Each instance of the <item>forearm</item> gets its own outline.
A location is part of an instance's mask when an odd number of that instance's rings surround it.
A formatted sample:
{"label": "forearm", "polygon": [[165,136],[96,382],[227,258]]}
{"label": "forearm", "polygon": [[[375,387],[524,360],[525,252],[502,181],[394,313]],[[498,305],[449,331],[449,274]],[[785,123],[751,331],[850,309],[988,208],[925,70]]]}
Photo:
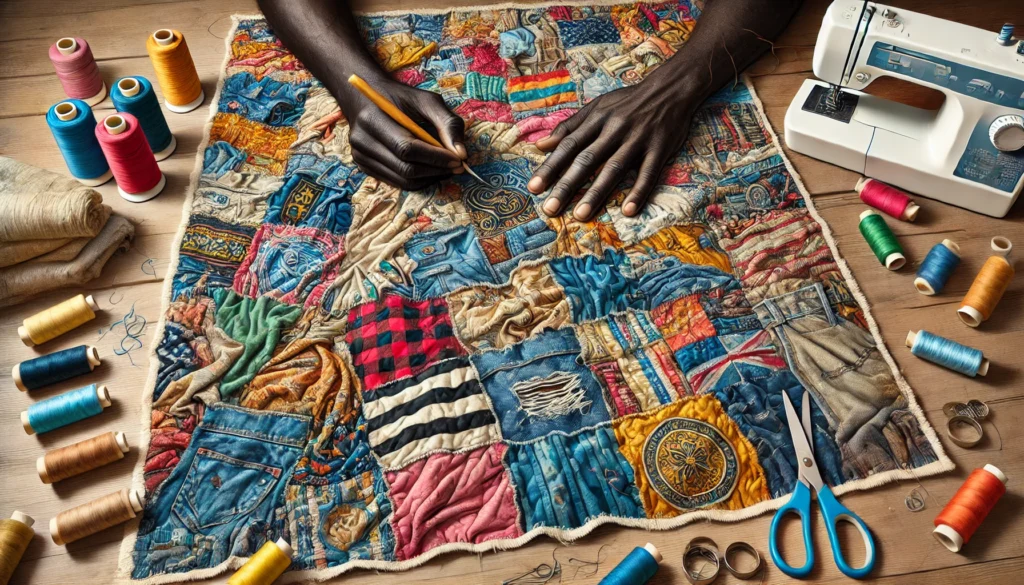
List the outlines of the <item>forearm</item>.
{"label": "forearm", "polygon": [[701,101],[725,85],[734,81],[739,73],[771,47],[767,40],[776,38],[786,26],[801,4],[803,0],[708,0],[702,15],[686,44],[671,58],[648,77],[671,84],[688,97]]}

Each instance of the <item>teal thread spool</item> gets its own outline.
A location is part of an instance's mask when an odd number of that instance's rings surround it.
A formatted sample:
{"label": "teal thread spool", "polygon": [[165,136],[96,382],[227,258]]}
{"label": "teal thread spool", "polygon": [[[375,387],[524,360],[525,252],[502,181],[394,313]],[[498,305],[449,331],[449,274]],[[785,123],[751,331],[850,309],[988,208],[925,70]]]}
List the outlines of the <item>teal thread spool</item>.
{"label": "teal thread spool", "polygon": [[859,230],[880,262],[888,269],[894,271],[901,269],[907,263],[902,248],[897,239],[883,218],[876,210],[866,210],[860,216]]}
{"label": "teal thread spool", "polygon": [[92,372],[95,367],[101,364],[97,347],[83,345],[53,353],[16,364],[12,370],[12,377],[19,390],[24,391],[33,390],[78,376]]}
{"label": "teal thread spool", "polygon": [[648,543],[643,547],[637,547],[605,577],[600,581],[599,585],[642,585],[651,579],[657,572],[662,556],[654,544]]}
{"label": "teal thread spool", "polygon": [[945,238],[941,243],[937,244],[931,249],[918,269],[914,284],[919,292],[926,295],[934,295],[942,291],[952,273],[960,262],[960,249],[957,243]]}
{"label": "teal thread spool", "polygon": [[910,331],[905,341],[906,346],[910,348],[913,355],[971,377],[987,375],[990,363],[981,350],[969,347],[926,331],[922,330],[918,332]]}
{"label": "teal thread spool", "polygon": [[157,161],[169,158],[176,148],[176,140],[169,128],[151,83],[145,77],[125,77],[116,81],[109,95],[117,111],[130,113],[137,118]]}
{"label": "teal thread spool", "polygon": [[22,426],[28,435],[40,434],[69,425],[101,413],[104,408],[111,405],[108,389],[102,385],[93,384],[35,403],[21,413]]}

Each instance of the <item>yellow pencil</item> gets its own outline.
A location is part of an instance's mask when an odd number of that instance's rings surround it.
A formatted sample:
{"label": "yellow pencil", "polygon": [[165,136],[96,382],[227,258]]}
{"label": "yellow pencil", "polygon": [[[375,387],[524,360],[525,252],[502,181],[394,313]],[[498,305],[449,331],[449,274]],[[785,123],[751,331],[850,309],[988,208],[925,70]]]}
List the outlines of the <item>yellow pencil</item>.
{"label": "yellow pencil", "polygon": [[[354,74],[348,78],[348,82],[352,85],[379,108],[400,125],[411,132],[418,138],[436,147],[445,148],[439,141],[417,124],[389,100],[377,92],[358,76]],[[484,180],[471,170],[467,164],[463,161],[462,166],[466,172],[482,183],[487,184]]]}

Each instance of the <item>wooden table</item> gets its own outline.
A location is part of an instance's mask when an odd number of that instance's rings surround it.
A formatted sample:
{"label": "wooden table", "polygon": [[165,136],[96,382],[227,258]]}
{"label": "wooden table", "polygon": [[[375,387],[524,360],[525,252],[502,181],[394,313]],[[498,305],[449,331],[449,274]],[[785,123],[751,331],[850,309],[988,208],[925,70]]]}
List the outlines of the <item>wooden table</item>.
{"label": "wooden table", "polygon": [[[845,496],[842,501],[873,527],[881,555],[873,575],[878,583],[1019,583],[1024,565],[1024,397],[1020,364],[1024,345],[1024,278],[1016,278],[993,319],[976,331],[961,325],[955,315],[957,304],[988,254],[988,239],[1002,233],[1024,248],[1024,206],[1019,204],[1006,219],[992,219],[920,198],[922,209],[917,224],[891,222],[912,262],[921,259],[935,242],[947,236],[959,242],[966,256],[943,296],[927,298],[914,291],[910,268],[896,274],[882,269],[857,231],[857,216],[863,208],[852,189],[858,175],[788,151],[871,303],[884,337],[934,426],[943,427],[942,404],[976,398],[990,403],[993,413],[986,440],[972,451],[942,442],[959,467],[953,472],[919,482],[928,494],[926,511],[910,513],[903,500],[917,482],[904,482]],[[119,526],[65,548],[51,544],[46,524],[58,511],[128,485],[131,471],[139,458],[140,402],[148,366],[146,355],[159,314],[162,279],[168,275],[171,244],[180,220],[184,194],[208,112],[206,105],[189,114],[166,114],[178,141],[177,153],[160,164],[168,178],[166,191],[154,201],[136,205],[120,199],[112,183],[99,187],[107,203],[137,224],[134,249],[111,260],[100,278],[79,290],[55,292],[0,313],[0,371],[7,372],[17,362],[37,355],[21,343],[14,331],[23,318],[78,292],[92,293],[107,310],[95,321],[60,339],[59,348],[85,343],[98,344],[106,361],[89,380],[108,384],[116,402],[103,416],[39,437],[24,434],[18,414],[32,402],[4,375],[0,384],[0,515],[7,517],[14,508],[35,516],[37,533],[11,583],[98,585],[112,582],[122,533]],[[46,108],[64,97],[47,56],[48,45],[69,34],[89,40],[108,86],[121,75],[154,74],[145,50],[145,36],[157,28],[174,27],[186,36],[209,99],[213,95],[232,13],[255,13],[254,0],[79,0],[75,2],[5,1],[0,10],[0,154],[61,173],[67,170],[44,122]],[[735,524],[696,523],[674,531],[653,533],[605,526],[569,548],[543,537],[515,551],[475,556],[455,553],[398,576],[361,571],[341,578],[344,583],[496,583],[520,574],[556,556],[564,566],[566,582],[575,576],[568,558],[595,559],[601,547],[601,576],[634,547],[651,540],[667,558],[652,583],[683,583],[680,558],[685,542],[697,535],[710,536],[723,545],[744,539],[767,556],[768,515]],[[810,75],[813,46],[827,1],[810,0],[776,45],[777,61],[769,54],[749,70],[773,126],[781,133],[785,110],[802,81]],[[1010,476],[1010,491],[961,555],[950,553],[931,537],[932,520],[972,469],[993,462]],[[126,430],[133,448],[127,458],[102,470],[52,486],[42,485],[35,473],[35,460],[43,451],[108,430]],[[987,378],[969,379],[914,358],[903,345],[907,330],[925,328],[983,349],[994,364]],[[1005,20],[1023,20],[1019,0],[901,0],[902,7],[996,31]],[[143,348],[122,356],[111,355],[125,332],[117,323],[132,308],[147,319]],[[815,539],[818,563],[812,578],[819,583],[845,581],[831,561],[823,525],[817,519]],[[381,0],[358,3],[361,10],[403,9],[451,4],[442,0]],[[35,393],[33,397],[50,396],[79,385],[80,379]],[[771,566],[764,582],[786,582],[785,576]],[[597,583],[583,568],[575,574],[576,583]],[[98,117],[112,110],[109,98],[96,107]],[[797,543],[796,527],[786,532],[787,544]],[[739,583],[724,572],[717,583]]]}

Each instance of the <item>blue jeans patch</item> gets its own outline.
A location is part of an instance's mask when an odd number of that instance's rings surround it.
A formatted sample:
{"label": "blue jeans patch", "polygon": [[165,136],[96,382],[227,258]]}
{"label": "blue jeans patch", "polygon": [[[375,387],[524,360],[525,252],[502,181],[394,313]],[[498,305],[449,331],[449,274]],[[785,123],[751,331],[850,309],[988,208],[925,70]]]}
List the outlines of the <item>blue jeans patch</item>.
{"label": "blue jeans patch", "polygon": [[328,188],[316,182],[315,177],[298,173],[291,176],[285,184],[269,198],[266,218],[267,222],[322,229],[337,235],[343,235],[347,233],[352,221],[351,190],[348,184],[342,189]]}
{"label": "blue jeans patch", "polygon": [[620,268],[625,262],[625,255],[612,250],[606,250],[603,258],[587,255],[579,257],[561,257],[550,261],[550,267],[556,280],[563,288],[572,308],[573,320],[577,323],[596,319],[632,308],[642,308],[643,303],[638,294],[636,281],[623,275]]}
{"label": "blue jeans patch", "polygon": [[473,230],[468,225],[444,232],[426,232],[415,235],[405,245],[406,254],[417,263],[411,274],[413,283],[412,298],[419,300],[439,297],[461,287],[487,283],[498,284],[498,278],[484,254]]}

